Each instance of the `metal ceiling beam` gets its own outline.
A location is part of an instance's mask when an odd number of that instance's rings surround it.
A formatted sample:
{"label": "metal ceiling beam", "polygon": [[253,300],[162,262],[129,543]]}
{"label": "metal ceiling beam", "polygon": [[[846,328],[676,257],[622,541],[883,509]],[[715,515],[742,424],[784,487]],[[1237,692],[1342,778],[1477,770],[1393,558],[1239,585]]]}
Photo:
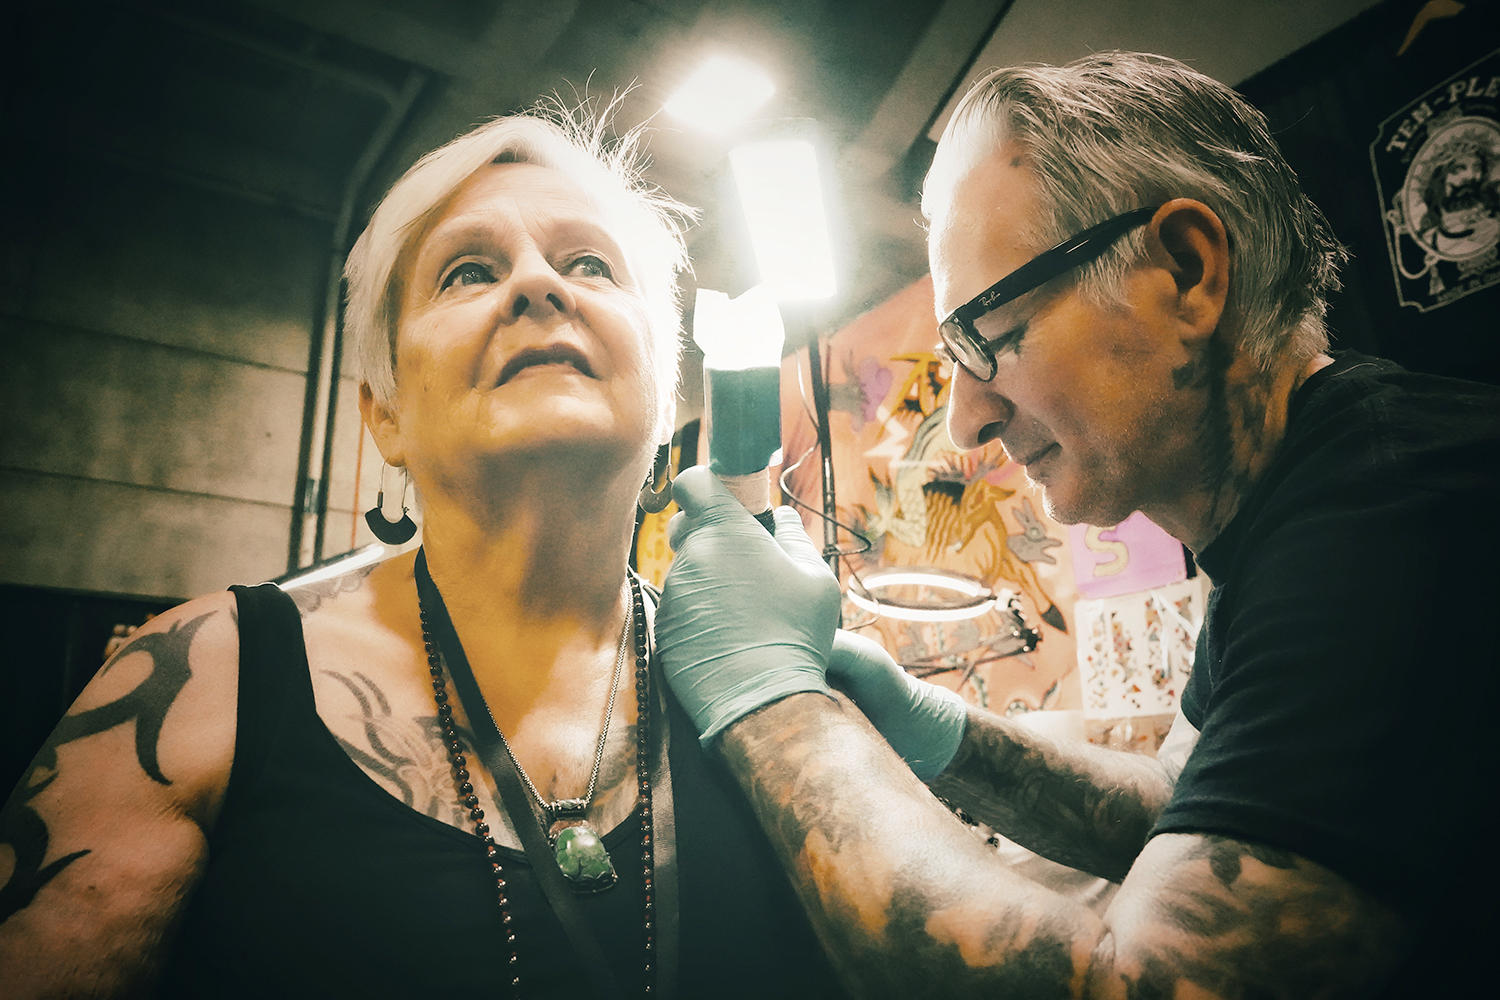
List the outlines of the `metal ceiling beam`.
{"label": "metal ceiling beam", "polygon": [[503,64],[519,61],[529,64],[540,52],[535,45],[537,34],[549,35],[546,26],[561,16],[570,21],[578,6],[574,0],[543,4],[521,3],[499,3],[488,23],[475,24],[473,31],[461,35],[435,27],[431,19],[361,0],[321,0],[315,4],[302,0],[248,0],[251,5],[282,18],[455,79],[493,74]]}
{"label": "metal ceiling beam", "polygon": [[375,75],[359,72],[307,53],[294,51],[226,26],[213,24],[176,12],[148,6],[140,9],[142,13],[187,32],[226,43],[269,59],[304,71],[355,92],[373,96],[389,106],[399,99],[399,88],[388,81]]}
{"label": "metal ceiling beam", "polygon": [[845,163],[872,177],[888,173],[929,130],[1014,0],[945,0],[931,21],[891,88],[881,101],[866,128],[844,156]]}

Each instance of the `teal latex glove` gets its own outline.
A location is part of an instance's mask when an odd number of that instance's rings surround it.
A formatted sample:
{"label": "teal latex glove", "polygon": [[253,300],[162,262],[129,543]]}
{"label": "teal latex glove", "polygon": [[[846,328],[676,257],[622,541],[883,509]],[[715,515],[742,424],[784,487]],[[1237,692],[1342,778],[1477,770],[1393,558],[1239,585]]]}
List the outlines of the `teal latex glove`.
{"label": "teal latex glove", "polygon": [[705,745],[743,715],[792,693],[810,691],[829,694],[825,673],[841,604],[839,586],[791,507],[776,508],[775,537],[755,521],[707,468],[699,466],[683,471],[673,483],[673,495],[681,510],[669,524],[669,540],[676,554],[664,582],[662,600],[656,616],[657,643],[666,680],[696,725]]}
{"label": "teal latex glove", "polygon": [[836,633],[827,676],[834,686],[848,695],[921,781],[930,781],[943,771],[955,755],[964,732],[967,715],[966,702],[953,691],[915,678],[902,669],[881,645],[863,636],[841,630]]}

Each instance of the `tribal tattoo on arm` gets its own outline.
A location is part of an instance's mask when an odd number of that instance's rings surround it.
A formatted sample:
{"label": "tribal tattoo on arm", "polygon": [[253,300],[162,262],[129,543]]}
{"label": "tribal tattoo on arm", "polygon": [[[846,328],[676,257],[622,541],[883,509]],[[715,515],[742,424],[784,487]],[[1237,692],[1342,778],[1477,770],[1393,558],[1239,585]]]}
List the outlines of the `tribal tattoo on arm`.
{"label": "tribal tattoo on arm", "polygon": [[811,695],[789,697],[745,717],[722,735],[719,747],[776,850],[822,942],[854,994],[864,997],[1162,998],[1180,996],[1233,998],[1366,996],[1400,954],[1401,928],[1392,913],[1339,876],[1295,855],[1223,837],[1177,834],[1153,838],[1104,917],[1013,872],[922,786],[857,715]]}
{"label": "tribal tattoo on arm", "polygon": [[1025,730],[1011,722],[971,708],[960,746],[948,768],[930,784],[934,792],[1010,839],[1054,861],[1120,882],[1145,844],[1153,824],[1171,796],[1173,784],[1165,769],[1151,757],[1084,744],[1061,744]]}
{"label": "tribal tattoo on arm", "polygon": [[73,851],[44,865],[51,837],[42,818],[28,803],[48,782],[27,788],[25,780],[16,791],[16,798],[0,816],[0,845],[9,846],[14,854],[14,863],[11,875],[0,889],[0,925],[30,904],[40,890],[72,863],[90,853],[88,849]]}
{"label": "tribal tattoo on arm", "polygon": [[0,924],[31,903],[38,892],[74,862],[92,852],[88,849],[73,851],[44,865],[51,837],[44,819],[31,803],[58,778],[58,748],[133,723],[136,758],[144,774],[160,786],[172,785],[159,763],[159,742],[166,715],[191,676],[187,654],[194,636],[214,611],[186,621],[174,622],[166,631],[146,633],[127,644],[98,671],[103,677],[125,658],[145,654],[151,663],[148,675],[134,689],[106,704],[70,713],[60,721],[16,789],[13,798],[0,816],[0,845],[9,846],[15,855],[13,871],[0,890]]}

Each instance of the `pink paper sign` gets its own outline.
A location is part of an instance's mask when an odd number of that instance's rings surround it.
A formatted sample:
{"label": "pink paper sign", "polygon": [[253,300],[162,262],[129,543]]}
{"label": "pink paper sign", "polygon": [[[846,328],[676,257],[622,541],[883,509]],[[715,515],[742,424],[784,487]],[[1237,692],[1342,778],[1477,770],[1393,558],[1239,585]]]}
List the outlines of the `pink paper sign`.
{"label": "pink paper sign", "polygon": [[1141,513],[1135,512],[1118,526],[1103,529],[1085,525],[1073,525],[1068,528],[1077,592],[1080,598],[1095,599],[1142,591],[1186,579],[1186,563],[1182,545]]}

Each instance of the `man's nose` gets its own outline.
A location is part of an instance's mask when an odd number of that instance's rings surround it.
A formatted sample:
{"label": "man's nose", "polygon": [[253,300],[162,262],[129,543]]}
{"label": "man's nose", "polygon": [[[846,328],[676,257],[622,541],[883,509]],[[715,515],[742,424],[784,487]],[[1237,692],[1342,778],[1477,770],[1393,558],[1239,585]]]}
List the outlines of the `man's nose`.
{"label": "man's nose", "polygon": [[948,428],[950,436],[956,446],[963,450],[977,448],[998,438],[1015,414],[1015,405],[1003,392],[999,376],[986,383],[971,376],[961,365],[955,365],[948,401]]}

